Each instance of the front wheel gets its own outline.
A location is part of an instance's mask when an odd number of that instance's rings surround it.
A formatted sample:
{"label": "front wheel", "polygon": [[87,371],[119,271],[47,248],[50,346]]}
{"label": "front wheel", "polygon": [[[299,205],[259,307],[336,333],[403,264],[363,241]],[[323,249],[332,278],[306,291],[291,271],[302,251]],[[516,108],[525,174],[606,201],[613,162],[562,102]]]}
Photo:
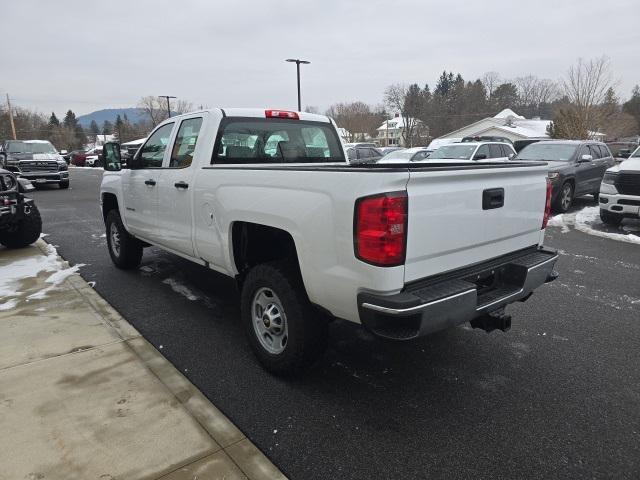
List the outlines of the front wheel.
{"label": "front wheel", "polygon": [[108,212],[106,220],[106,234],[109,253],[114,264],[121,269],[132,269],[137,267],[140,263],[143,252],[143,247],[142,243],[127,232],[123,224],[118,211],[114,209]]}
{"label": "front wheel", "polygon": [[600,217],[603,223],[608,225],[617,226],[621,223],[623,219],[622,215],[617,214],[601,209],[600,212]]}
{"label": "front wheel", "polygon": [[34,203],[24,205],[24,217],[14,225],[4,230],[0,230],[0,243],[8,248],[22,248],[32,244],[40,237],[42,229],[42,220],[38,209]]}
{"label": "front wheel", "polygon": [[328,324],[312,306],[306,294],[299,271],[293,263],[281,261],[275,261],[255,266],[248,274],[243,285],[241,297],[241,315],[247,337],[252,349],[262,365],[269,371],[276,374],[287,375],[299,373],[315,362],[325,350],[328,338]]}
{"label": "front wheel", "polygon": [[69,180],[65,180],[67,181],[60,181],[59,184],[59,188],[62,189],[68,189],[69,187]]}

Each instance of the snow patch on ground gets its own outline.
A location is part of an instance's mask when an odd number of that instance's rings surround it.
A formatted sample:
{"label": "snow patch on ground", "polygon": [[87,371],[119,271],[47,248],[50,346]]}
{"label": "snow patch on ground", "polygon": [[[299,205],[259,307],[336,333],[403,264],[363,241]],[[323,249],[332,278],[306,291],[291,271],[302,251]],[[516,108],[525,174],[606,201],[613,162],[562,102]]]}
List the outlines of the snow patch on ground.
{"label": "snow patch on ground", "polygon": [[98,171],[102,171],[105,170],[101,167],[93,167],[81,166],[69,165],[69,169],[82,169]]}
{"label": "snow patch on ground", "polygon": [[177,280],[173,278],[166,278],[162,283],[169,285],[173,291],[182,295],[191,301],[196,301],[200,299],[200,297],[194,293],[193,293],[191,289]]}
{"label": "snow patch on ground", "polygon": [[549,226],[556,227],[560,227],[562,232],[562,233],[566,233],[570,231],[569,227],[565,222],[563,213],[550,218],[547,225]]}
{"label": "snow patch on ground", "polygon": [[[599,216],[599,207],[587,207],[576,213],[575,219],[575,228],[580,231],[596,236],[632,243],[640,244],[640,236],[631,233],[625,234],[608,232],[593,228],[603,226]],[[636,230],[626,230],[629,231],[638,231]],[[624,225],[621,229],[625,229]]]}
{"label": "snow patch on ground", "polygon": [[16,307],[18,303],[17,299],[12,299],[0,304],[0,311],[3,311],[12,309]]}
{"label": "snow patch on ground", "polygon": [[548,226],[561,228],[562,233],[566,233],[570,231],[570,227],[587,234],[619,241],[631,243],[640,244],[640,236],[631,232],[640,232],[640,225],[635,224],[619,226],[618,230],[625,233],[617,233],[609,230],[616,228],[602,224],[599,214],[599,207],[595,206],[593,207],[586,207],[576,212],[557,215],[549,219]]}
{"label": "snow patch on ground", "polygon": [[51,272],[44,282],[49,285],[30,295],[26,299],[41,299],[46,297],[47,293],[61,285],[69,276],[77,272],[84,264],[80,264],[70,267],[58,256],[55,247],[47,245],[45,255],[35,255],[14,261],[6,265],[0,266],[0,298],[7,299],[4,303],[0,304],[0,310],[8,310],[16,307],[20,296],[23,293],[17,290],[20,281],[29,278],[35,278],[43,272]]}

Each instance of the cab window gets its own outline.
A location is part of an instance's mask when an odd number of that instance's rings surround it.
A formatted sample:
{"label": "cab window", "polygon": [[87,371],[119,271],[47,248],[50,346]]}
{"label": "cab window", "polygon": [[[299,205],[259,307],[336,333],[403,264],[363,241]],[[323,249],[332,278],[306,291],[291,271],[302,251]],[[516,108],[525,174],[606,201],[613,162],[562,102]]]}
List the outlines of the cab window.
{"label": "cab window", "polygon": [[590,153],[592,155],[593,159],[597,159],[602,157],[600,150],[597,145],[589,145]]}
{"label": "cab window", "polygon": [[202,117],[185,119],[180,125],[173,147],[169,167],[172,168],[185,168],[190,166],[193,160],[193,156],[202,122]]}
{"label": "cab window", "polygon": [[154,168],[161,167],[163,160],[165,151],[169,141],[174,124],[173,123],[169,123],[156,130],[149,138],[140,151],[140,168]]}
{"label": "cab window", "polygon": [[481,145],[476,152],[473,159],[475,160],[478,159],[486,159],[491,158],[489,153],[489,149],[487,145],[485,144],[486,145]]}
{"label": "cab window", "polygon": [[489,145],[490,153],[490,158],[500,158],[504,156],[503,151],[501,147],[501,145],[495,144],[491,144]]}

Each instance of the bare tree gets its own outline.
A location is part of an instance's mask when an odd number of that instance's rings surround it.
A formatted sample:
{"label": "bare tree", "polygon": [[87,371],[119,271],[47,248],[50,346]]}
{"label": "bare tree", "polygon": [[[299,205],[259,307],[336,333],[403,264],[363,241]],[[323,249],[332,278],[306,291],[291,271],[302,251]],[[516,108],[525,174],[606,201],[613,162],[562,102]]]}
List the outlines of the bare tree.
{"label": "bare tree", "polygon": [[417,117],[420,109],[419,101],[420,91],[419,87],[416,85],[407,86],[402,84],[392,84],[385,89],[384,96],[385,104],[390,108],[401,114],[404,124],[402,131],[402,136],[406,146],[412,146],[417,125],[419,121]]}
{"label": "bare tree", "polygon": [[516,78],[513,82],[517,87],[518,99],[517,106],[522,109],[524,115],[540,115],[545,105],[558,98],[558,88],[556,82],[549,79],[541,79],[533,75]]}
{"label": "bare tree", "polygon": [[592,131],[597,129],[602,120],[602,111],[599,107],[606,99],[607,91],[614,86],[614,82],[610,62],[606,56],[586,61],[580,58],[575,65],[570,67],[562,83],[562,91],[572,105],[578,120],[587,130]]}
{"label": "bare tree", "polygon": [[487,94],[487,99],[491,100],[492,95],[495,90],[499,85],[503,83],[499,74],[494,71],[490,71],[492,72],[487,72],[483,75],[482,82],[485,87]]}
{"label": "bare tree", "polygon": [[[165,101],[155,96],[144,96],[138,102],[138,108],[142,109],[151,123],[151,127],[154,127],[163,121],[168,117],[167,107]],[[182,114],[193,110],[193,106],[192,103],[185,100],[176,100],[171,106],[171,113]]]}
{"label": "bare tree", "polygon": [[339,127],[344,128],[349,134],[351,141],[355,140],[357,135],[367,135],[374,136],[377,128],[382,123],[383,119],[380,113],[372,110],[370,106],[365,103],[360,101],[334,104],[327,110],[326,115],[334,119]]}

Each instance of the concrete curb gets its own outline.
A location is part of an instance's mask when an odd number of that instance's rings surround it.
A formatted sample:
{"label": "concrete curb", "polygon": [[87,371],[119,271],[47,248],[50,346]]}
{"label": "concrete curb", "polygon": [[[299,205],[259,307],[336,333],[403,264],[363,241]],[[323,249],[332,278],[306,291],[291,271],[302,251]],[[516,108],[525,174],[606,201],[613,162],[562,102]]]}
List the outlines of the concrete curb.
{"label": "concrete curb", "polygon": [[[160,381],[195,420],[222,449],[249,480],[286,479],[276,466],[215,406],[151,344],[107,302],[78,274],[74,274],[64,281],[87,302],[101,320],[114,330],[121,339],[135,354],[140,360]],[[168,474],[165,478],[183,478],[179,475],[192,475],[202,471],[200,464],[207,461],[215,463],[218,452],[209,457],[184,465],[174,472]],[[49,246],[43,239],[39,239],[35,244],[46,256],[49,252]]]}

